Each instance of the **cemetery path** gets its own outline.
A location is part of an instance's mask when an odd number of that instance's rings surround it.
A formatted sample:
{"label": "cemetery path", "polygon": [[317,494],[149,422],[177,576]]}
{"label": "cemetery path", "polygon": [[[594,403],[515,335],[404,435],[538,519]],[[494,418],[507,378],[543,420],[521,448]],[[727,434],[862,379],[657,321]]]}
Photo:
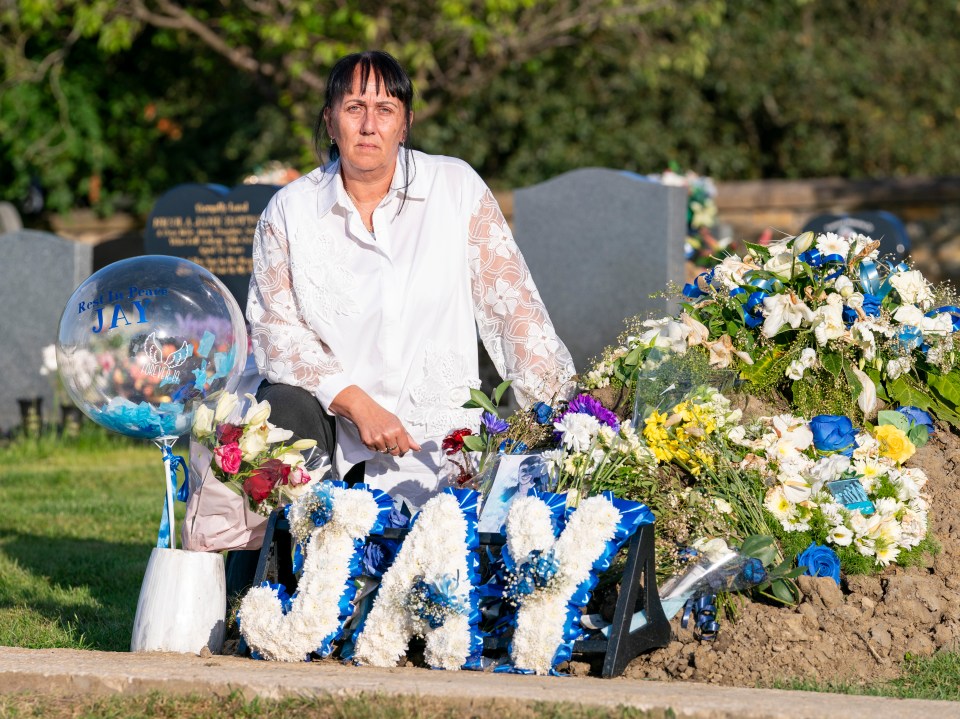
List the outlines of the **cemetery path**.
{"label": "cemetery path", "polygon": [[0,647],[0,691],[7,693],[21,692],[66,696],[123,694],[128,695],[157,691],[181,694],[226,695],[239,689],[248,700],[254,696],[269,698],[309,695],[345,696],[366,693],[415,696],[433,708],[469,707],[490,702],[568,702],[598,707],[628,706],[665,715],[705,719],[800,719],[843,716],[847,719],[905,719],[931,716],[960,718],[960,703],[738,688],[681,682],[633,681],[627,679],[559,678],[468,672],[447,672],[413,668],[381,669],[346,666],[332,662],[284,664],[227,656],[200,657],[165,653],[117,653],[60,649],[38,650]]}

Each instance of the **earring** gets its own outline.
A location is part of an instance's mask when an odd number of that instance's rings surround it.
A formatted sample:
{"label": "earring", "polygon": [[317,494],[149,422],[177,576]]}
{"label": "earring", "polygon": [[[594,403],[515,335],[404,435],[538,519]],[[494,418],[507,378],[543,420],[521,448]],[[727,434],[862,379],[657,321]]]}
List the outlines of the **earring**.
{"label": "earring", "polygon": [[335,138],[331,138],[330,143],[331,147],[336,146],[336,140]]}

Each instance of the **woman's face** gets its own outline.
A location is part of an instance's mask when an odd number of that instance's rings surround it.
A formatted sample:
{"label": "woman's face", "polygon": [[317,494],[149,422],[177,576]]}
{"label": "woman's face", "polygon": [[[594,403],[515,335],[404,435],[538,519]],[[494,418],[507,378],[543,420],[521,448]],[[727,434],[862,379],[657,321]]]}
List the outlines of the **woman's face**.
{"label": "woman's face", "polygon": [[406,118],[403,104],[399,99],[388,95],[382,82],[378,84],[372,74],[368,78],[365,92],[360,92],[360,67],[356,68],[352,90],[344,95],[340,103],[324,111],[328,135],[337,142],[341,155],[341,163],[345,170],[357,174],[387,172],[392,176],[400,144],[405,139],[406,127]]}

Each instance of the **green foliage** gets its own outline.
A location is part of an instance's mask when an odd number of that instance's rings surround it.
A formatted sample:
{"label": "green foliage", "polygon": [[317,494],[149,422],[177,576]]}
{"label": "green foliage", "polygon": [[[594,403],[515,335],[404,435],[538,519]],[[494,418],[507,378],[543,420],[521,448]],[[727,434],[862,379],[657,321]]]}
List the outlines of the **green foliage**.
{"label": "green foliage", "polygon": [[672,162],[724,180],[769,177],[929,175],[952,174],[960,159],[960,87],[951,68],[960,67],[960,36],[953,32],[959,10],[952,4],[910,0],[898,3],[795,2],[759,3],[742,0],[625,3],[620,0],[443,0],[412,3],[390,0],[371,6],[351,0],[341,3],[140,3],[129,0],[32,0],[5,4],[0,12],[0,186],[3,199],[21,200],[34,176],[45,189],[50,210],[90,205],[105,213],[120,206],[145,211],[159,193],[182,181],[233,183],[272,158],[309,170],[314,162],[310,134],[330,66],[344,53],[376,46],[392,52],[411,70],[418,93],[414,146],[464,158],[494,185],[516,187],[538,182],[581,166],[607,166],[642,172],[659,171]]}

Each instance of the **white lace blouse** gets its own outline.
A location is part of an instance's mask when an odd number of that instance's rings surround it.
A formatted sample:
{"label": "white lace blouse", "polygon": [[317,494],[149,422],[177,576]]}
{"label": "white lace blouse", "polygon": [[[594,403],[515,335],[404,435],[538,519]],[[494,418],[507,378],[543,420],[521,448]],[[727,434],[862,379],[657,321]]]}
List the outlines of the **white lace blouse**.
{"label": "white lace blouse", "polygon": [[345,191],[337,162],[317,170],[279,190],[265,209],[256,228],[247,312],[255,360],[261,375],[272,382],[298,385],[313,393],[326,410],[340,391],[353,383],[398,416],[423,449],[402,458],[371,452],[361,442],[355,425],[338,416],[336,466],[340,475],[363,460],[368,483],[419,505],[444,486],[441,445],[443,437],[454,428],[479,426],[479,410],[462,410],[469,388],[479,388],[476,328],[501,377],[511,380],[519,402],[550,401],[570,390],[569,380],[575,371],[568,350],[558,338],[525,263],[491,191],[464,161],[401,149],[412,154],[411,178],[405,188],[401,155],[390,191],[373,213],[375,238],[366,228]]}

